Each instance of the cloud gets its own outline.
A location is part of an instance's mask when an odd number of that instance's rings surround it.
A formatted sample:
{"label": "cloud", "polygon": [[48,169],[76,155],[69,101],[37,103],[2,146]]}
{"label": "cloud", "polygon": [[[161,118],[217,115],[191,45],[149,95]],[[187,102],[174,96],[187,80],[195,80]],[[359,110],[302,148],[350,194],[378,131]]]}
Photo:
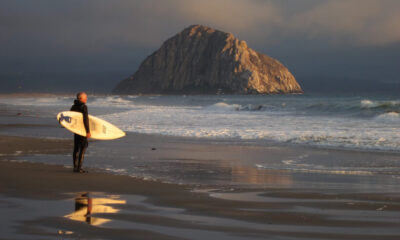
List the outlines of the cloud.
{"label": "cloud", "polygon": [[191,24],[199,23],[231,32],[245,40],[249,40],[258,45],[274,43],[276,44],[285,39],[293,38],[322,39],[328,43],[343,44],[381,45],[400,42],[400,1],[394,0],[323,0],[319,1],[311,0],[296,1],[284,0],[277,1],[265,0],[150,0],[143,1],[137,0],[93,0],[81,1],[75,0],[61,1],[45,0],[29,1],[21,0],[19,1],[1,1],[0,6],[0,43],[7,43],[14,46],[23,45],[29,39],[31,45],[42,45],[54,49],[61,47],[69,51],[82,52],[94,52],[112,48],[116,46],[124,46],[135,45],[147,47],[154,47],[160,45],[162,41]]}
{"label": "cloud", "polygon": [[396,43],[400,42],[400,1],[394,0],[324,0],[318,1],[310,0],[296,1],[224,0],[206,0],[200,1],[183,0],[173,2],[178,5],[178,13],[189,21],[194,21],[222,28],[249,39],[258,44],[278,43],[282,40],[289,38],[294,38],[298,39],[304,36],[310,40],[324,40],[326,44],[345,45],[380,45]]}
{"label": "cloud", "polygon": [[289,23],[288,28],[295,33],[305,33],[310,39],[319,38],[327,38],[337,43],[345,44],[380,45],[400,42],[400,2],[389,0],[365,0],[361,1],[355,0],[338,0],[334,1],[325,1],[297,14],[289,19]]}
{"label": "cloud", "polygon": [[300,56],[304,53],[317,52],[323,49],[343,49],[362,46],[382,46],[400,43],[400,1],[396,0],[246,0],[114,0],[56,0],[1,0],[0,8],[0,67],[6,69],[11,66],[18,68],[25,65],[38,66],[42,62],[47,69],[55,65],[74,65],[84,66],[98,62],[105,66],[121,66],[130,67],[142,59],[156,49],[168,38],[192,24],[202,24],[232,33],[241,39],[248,41],[250,46],[267,53],[274,52],[279,55]]}
{"label": "cloud", "polygon": [[237,31],[249,31],[251,27],[258,26],[259,24],[272,26],[280,21],[280,10],[272,1],[258,1],[250,0],[252,1],[234,0],[218,0],[214,1],[210,0],[201,1],[187,0],[179,0],[174,3],[179,5],[179,13],[186,19],[190,19],[190,21],[208,24],[218,26],[222,28],[228,28]]}

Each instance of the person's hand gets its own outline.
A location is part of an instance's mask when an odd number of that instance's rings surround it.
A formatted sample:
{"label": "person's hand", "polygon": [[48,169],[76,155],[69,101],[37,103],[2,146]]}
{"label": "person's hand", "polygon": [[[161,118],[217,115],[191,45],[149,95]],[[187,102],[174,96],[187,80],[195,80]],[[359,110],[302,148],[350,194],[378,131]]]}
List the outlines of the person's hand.
{"label": "person's hand", "polygon": [[86,138],[91,138],[91,133],[87,133]]}

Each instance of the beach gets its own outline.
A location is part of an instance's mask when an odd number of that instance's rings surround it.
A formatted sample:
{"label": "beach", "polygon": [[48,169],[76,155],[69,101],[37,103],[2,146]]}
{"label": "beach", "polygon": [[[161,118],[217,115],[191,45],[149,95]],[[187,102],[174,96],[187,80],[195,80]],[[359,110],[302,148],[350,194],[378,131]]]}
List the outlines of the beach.
{"label": "beach", "polygon": [[[16,105],[0,104],[0,183],[1,239],[228,239],[398,239],[400,235],[400,194],[398,169],[400,154],[394,151],[380,151],[364,149],[343,149],[274,142],[230,139],[214,139],[132,132],[128,131],[126,137],[112,141],[89,141],[89,148],[84,164],[89,174],[72,173],[72,135],[58,125],[53,113],[66,106],[31,106],[25,103]],[[48,97],[32,96],[37,103],[46,102]],[[26,101],[27,96],[17,96],[13,101]],[[104,111],[103,107],[94,107],[93,113]],[[127,110],[114,109],[111,114]]]}
{"label": "beach", "polygon": [[[197,185],[187,185],[166,183],[107,173],[99,169],[91,169],[89,174],[75,174],[70,167],[13,161],[16,152],[22,160],[24,155],[34,154],[61,154],[70,152],[71,140],[52,140],[17,137],[1,136],[1,146],[2,158],[0,170],[1,211],[7,213],[2,215],[2,239],[53,239],[59,237],[95,239],[201,239],[208,237],[214,239],[396,239],[400,236],[399,228],[400,192],[358,192],[349,192],[345,189],[298,188],[287,187],[281,188],[260,188],[210,189]],[[92,219],[88,222],[87,217],[65,217],[76,211],[76,199],[83,194],[90,196],[93,200],[100,199],[101,206],[99,211],[89,214]],[[83,211],[82,215],[86,215],[88,211]]]}

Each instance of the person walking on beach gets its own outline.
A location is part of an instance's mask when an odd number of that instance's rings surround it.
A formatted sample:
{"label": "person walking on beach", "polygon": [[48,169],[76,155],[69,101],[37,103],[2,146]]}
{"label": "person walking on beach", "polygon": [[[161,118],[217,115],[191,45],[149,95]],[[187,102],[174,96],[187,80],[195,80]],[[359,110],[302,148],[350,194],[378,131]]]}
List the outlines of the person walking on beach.
{"label": "person walking on beach", "polygon": [[82,169],[84,159],[84,155],[86,150],[88,146],[88,140],[91,136],[89,125],[88,109],[86,105],[87,101],[87,95],[84,91],[77,94],[77,98],[74,103],[70,110],[72,111],[81,112],[83,115],[83,121],[86,132],[86,136],[81,136],[77,134],[74,134],[74,139],[73,162],[73,167],[74,165],[73,171],[77,173],[87,173],[87,171]]}

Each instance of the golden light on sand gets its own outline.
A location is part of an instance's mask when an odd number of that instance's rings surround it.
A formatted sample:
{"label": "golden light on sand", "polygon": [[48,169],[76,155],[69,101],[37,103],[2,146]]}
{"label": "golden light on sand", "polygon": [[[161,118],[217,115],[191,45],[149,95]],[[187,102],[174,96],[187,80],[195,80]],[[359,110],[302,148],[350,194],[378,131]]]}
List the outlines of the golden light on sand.
{"label": "golden light on sand", "polygon": [[247,167],[237,166],[231,167],[232,181],[235,182],[253,184],[274,184],[282,186],[289,186],[293,185],[293,180],[289,174],[285,174],[282,170],[282,172],[276,171],[270,171],[262,169],[258,169]]}

